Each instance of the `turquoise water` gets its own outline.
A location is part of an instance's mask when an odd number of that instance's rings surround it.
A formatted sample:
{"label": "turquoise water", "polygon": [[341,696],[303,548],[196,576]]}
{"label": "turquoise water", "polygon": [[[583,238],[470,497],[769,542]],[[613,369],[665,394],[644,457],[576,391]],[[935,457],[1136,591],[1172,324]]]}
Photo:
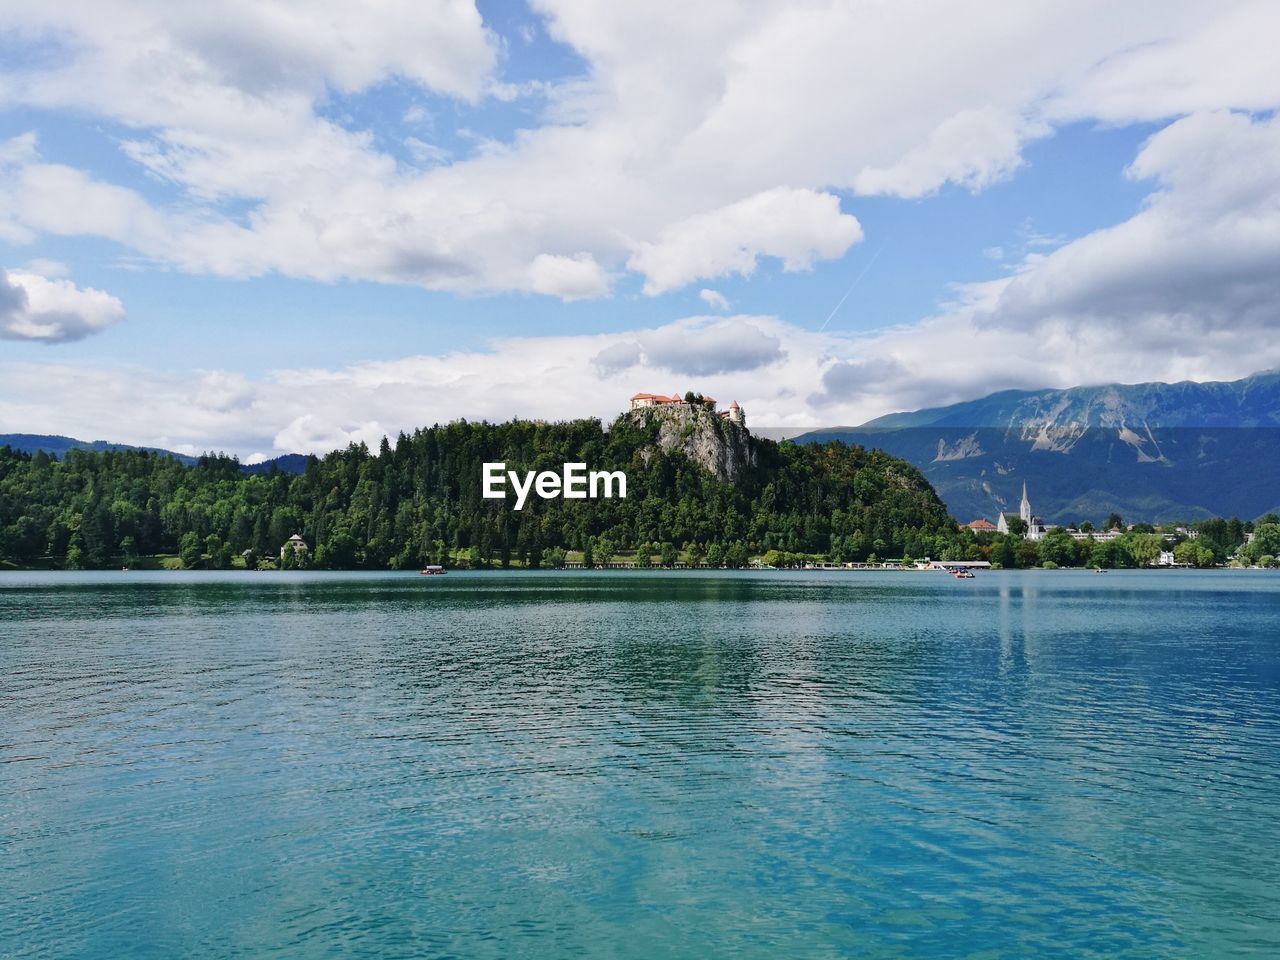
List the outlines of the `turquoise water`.
{"label": "turquoise water", "polygon": [[1225,572],[988,573],[968,582],[928,573],[592,573],[403,575],[239,574],[0,574],[0,957],[1156,957],[1280,957],[1280,575]]}

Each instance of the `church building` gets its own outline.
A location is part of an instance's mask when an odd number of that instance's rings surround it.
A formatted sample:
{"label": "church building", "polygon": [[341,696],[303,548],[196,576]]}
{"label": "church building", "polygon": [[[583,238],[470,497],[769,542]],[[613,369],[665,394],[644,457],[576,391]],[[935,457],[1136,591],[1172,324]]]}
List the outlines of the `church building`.
{"label": "church building", "polygon": [[1019,517],[1026,525],[1026,531],[1024,535],[1027,540],[1037,541],[1043,538],[1047,532],[1046,527],[1042,519],[1034,514],[1029,501],[1026,484],[1024,481],[1020,508],[1017,513],[1007,512],[1001,512],[998,517],[997,528],[998,532],[1005,534],[1010,534],[1009,520]]}

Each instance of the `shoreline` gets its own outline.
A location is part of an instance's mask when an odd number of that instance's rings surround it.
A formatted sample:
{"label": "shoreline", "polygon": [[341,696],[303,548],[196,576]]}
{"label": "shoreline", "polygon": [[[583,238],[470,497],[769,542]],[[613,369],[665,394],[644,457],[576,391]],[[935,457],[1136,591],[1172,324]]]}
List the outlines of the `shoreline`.
{"label": "shoreline", "polygon": [[[544,574],[619,573],[623,574],[688,573],[888,574],[952,574],[948,569],[904,567],[809,567],[662,567],[611,566],[542,568],[512,567],[447,568],[445,574],[529,573]],[[39,566],[0,566],[0,575],[27,573],[72,574],[149,573],[177,574],[208,573],[245,575],[260,574],[342,574],[346,573],[422,575],[420,570],[355,567],[335,568],[256,569],[230,568],[217,569],[201,568],[190,569],[155,567],[82,569],[70,570]],[[1090,567],[1015,567],[974,570],[975,576],[996,573],[1065,573],[1076,572],[1101,573],[1234,572],[1280,572],[1275,568],[1255,566],[1224,566],[1210,567],[1171,566],[1098,568]]]}

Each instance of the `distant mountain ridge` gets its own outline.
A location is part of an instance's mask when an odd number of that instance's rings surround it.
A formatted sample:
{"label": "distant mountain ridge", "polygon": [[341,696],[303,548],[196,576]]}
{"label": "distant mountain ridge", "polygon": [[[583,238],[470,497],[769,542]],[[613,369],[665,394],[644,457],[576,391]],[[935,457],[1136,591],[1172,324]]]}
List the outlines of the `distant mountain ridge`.
{"label": "distant mountain ridge", "polygon": [[1268,371],[1237,381],[1160,383],[1153,382],[1130,385],[1113,384],[1033,391],[1009,390],[949,406],[887,415],[868,421],[856,429],[896,429],[927,426],[973,427],[1004,427],[1023,422],[1104,427],[1141,424],[1156,427],[1280,427],[1280,371]]}
{"label": "distant mountain ridge", "polygon": [[1280,372],[1272,371],[1229,382],[1116,384],[1032,391],[1010,390],[954,405],[882,416],[857,427],[824,428],[797,437],[796,442],[835,440],[882,448],[920,468],[958,519],[990,518],[1017,503],[1022,483],[1027,482],[1036,511],[1052,523],[1101,518],[1114,511],[1133,521],[1225,515],[1249,518],[1280,507],[1280,486],[1274,481],[1280,468]]}
{"label": "distant mountain ridge", "polygon": [[[0,434],[0,446],[31,454],[41,451],[59,458],[72,450],[82,450],[96,452],[119,451],[145,451],[172,458],[188,466],[196,465],[198,458],[161,448],[137,446],[101,440],[85,441],[58,435],[12,434]],[[299,454],[287,454],[256,464],[242,464],[242,470],[248,474],[265,474],[274,466],[286,473],[301,474],[306,468],[307,456]]]}

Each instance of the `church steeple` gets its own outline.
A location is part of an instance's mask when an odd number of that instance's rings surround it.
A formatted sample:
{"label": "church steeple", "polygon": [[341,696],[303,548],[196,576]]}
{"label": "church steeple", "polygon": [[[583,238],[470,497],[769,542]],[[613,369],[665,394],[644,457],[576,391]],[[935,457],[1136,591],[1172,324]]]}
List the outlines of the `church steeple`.
{"label": "church steeple", "polygon": [[1024,481],[1023,485],[1020,512],[1021,519],[1029,525],[1031,524],[1033,515],[1028,496],[1026,482]]}

